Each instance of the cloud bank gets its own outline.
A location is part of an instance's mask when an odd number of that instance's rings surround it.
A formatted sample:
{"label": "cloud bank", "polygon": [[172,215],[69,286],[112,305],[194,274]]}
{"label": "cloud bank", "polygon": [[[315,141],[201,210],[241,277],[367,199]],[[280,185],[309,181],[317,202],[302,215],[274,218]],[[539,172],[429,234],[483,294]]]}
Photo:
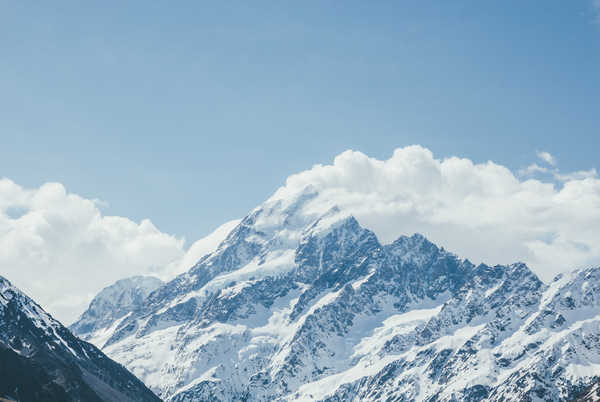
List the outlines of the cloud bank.
{"label": "cloud bank", "polygon": [[[362,225],[373,230],[382,242],[389,243],[402,234],[422,233],[438,244],[472,261],[492,264],[525,261],[546,281],[558,273],[580,267],[600,265],[600,189],[600,183],[595,169],[560,173],[551,154],[537,155],[547,166],[538,165],[515,174],[505,167],[491,162],[476,165],[468,159],[455,157],[440,160],[420,145],[397,149],[387,161],[371,158],[360,152],[347,151],[337,156],[332,165],[316,165],[311,169],[291,176],[272,198],[288,197],[311,185],[320,192],[312,207],[325,211],[335,204],[354,215]],[[70,324],[80,314],[98,291],[119,279],[133,275],[148,274],[168,279],[188,269],[205,254],[214,250],[238,221],[227,222],[210,235],[194,243],[186,251],[183,239],[161,232],[148,219],[137,223],[124,217],[104,216],[95,201],[70,193],[60,183],[48,183],[34,189],[26,189],[7,179],[0,179],[0,273],[28,293],[60,320]]]}
{"label": "cloud bank", "polygon": [[[311,183],[321,193],[313,208],[325,210],[335,204],[352,214],[365,226],[373,230],[383,242],[390,242],[402,234],[422,233],[438,244],[476,263],[481,262],[492,264],[525,261],[546,281],[559,272],[585,266],[600,265],[600,249],[596,245],[600,243],[600,183],[595,170],[561,174],[556,168],[546,179],[521,178],[505,167],[492,162],[475,164],[469,159],[454,157],[441,160],[434,157],[431,151],[419,146],[410,146],[396,150],[389,160],[378,160],[354,151],[347,151],[336,157],[332,165],[316,165],[311,169],[289,177],[285,185],[276,192],[273,198],[285,197],[300,191]],[[537,155],[550,166],[555,165],[555,159],[546,152]],[[535,164],[528,174],[544,173],[548,171]]]}
{"label": "cloud bank", "polygon": [[183,264],[194,265],[190,261],[200,258],[202,253],[209,252],[219,242],[218,233],[207,240],[196,242],[186,253],[183,239],[161,232],[147,219],[137,223],[127,218],[115,216],[103,216],[97,202],[67,192],[64,186],[58,183],[47,183],[36,189],[26,189],[7,179],[0,179],[0,273],[31,296],[55,317],[67,324],[75,320],[84,310],[93,296],[103,288],[122,278],[139,274],[154,275],[166,280],[184,270]]}

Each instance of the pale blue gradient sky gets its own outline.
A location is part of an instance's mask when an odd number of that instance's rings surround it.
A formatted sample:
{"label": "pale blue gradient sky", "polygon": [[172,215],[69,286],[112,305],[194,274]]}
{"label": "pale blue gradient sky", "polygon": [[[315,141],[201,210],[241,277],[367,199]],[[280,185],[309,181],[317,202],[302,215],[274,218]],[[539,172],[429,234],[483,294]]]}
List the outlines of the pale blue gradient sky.
{"label": "pale blue gradient sky", "polygon": [[37,2],[0,1],[0,176],[30,187],[49,181],[60,181],[72,192],[109,202],[103,212],[139,220],[148,216],[160,230],[195,240],[229,219],[240,217],[270,195],[289,175],[319,163],[328,163],[342,150],[355,149],[383,160],[397,147],[420,143],[440,157],[460,155],[478,162],[492,160],[516,170],[532,163],[537,149],[553,153],[563,171],[597,168],[600,145],[600,24],[592,1],[477,1],[151,2]]}

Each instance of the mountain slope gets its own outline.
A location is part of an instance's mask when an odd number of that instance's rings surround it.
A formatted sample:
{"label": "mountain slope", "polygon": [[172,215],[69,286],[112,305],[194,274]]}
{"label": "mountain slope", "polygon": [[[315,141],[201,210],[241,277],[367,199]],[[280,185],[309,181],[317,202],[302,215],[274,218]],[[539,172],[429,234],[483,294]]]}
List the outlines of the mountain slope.
{"label": "mountain slope", "polygon": [[202,258],[193,268],[152,292],[141,306],[116,323],[98,346],[145,381],[160,396],[170,401],[247,400],[367,400],[470,401],[536,400],[559,401],[575,397],[592,382],[600,366],[600,269],[592,269],[561,276],[547,286],[522,263],[505,266],[476,266],[431,243],[421,235],[402,236],[390,245],[382,245],[371,231],[364,228],[347,212],[318,201],[319,194],[310,187],[297,194],[271,198],[241,221],[215,251]]}
{"label": "mountain slope", "polygon": [[23,402],[34,401],[154,401],[161,400],[123,367],[108,358],[94,346],[78,339],[67,329],[49,315],[44,310],[5,279],[0,276],[0,397],[13,398]]}
{"label": "mountain slope", "polygon": [[142,306],[145,300],[151,292],[164,284],[160,279],[153,277],[137,276],[120,280],[108,287],[102,290],[91,302],[88,309],[82,315],[79,320],[70,326],[70,329],[82,339],[87,341],[98,342],[98,339],[91,339],[93,333],[97,338],[103,329],[107,329],[114,323],[132,311]]}
{"label": "mountain slope", "polygon": [[600,401],[600,380],[598,380],[598,381],[591,385],[583,391],[579,397],[578,396],[577,402],[596,402]]}

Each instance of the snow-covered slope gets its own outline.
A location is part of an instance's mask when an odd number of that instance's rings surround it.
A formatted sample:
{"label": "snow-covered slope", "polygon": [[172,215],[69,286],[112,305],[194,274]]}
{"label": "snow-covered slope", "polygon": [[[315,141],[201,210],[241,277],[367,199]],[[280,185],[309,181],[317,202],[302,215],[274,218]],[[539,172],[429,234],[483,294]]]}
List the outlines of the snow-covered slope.
{"label": "snow-covered slope", "polygon": [[70,326],[70,329],[82,339],[94,343],[99,343],[101,339],[97,339],[102,333],[106,333],[110,328],[116,322],[132,311],[140,307],[151,292],[164,284],[160,279],[154,277],[140,276],[136,276],[120,280],[106,288],[93,298],[88,308],[82,315],[79,320]]}
{"label": "snow-covered slope", "polygon": [[107,357],[96,347],[73,336],[71,332],[50,316],[39,306],[5,279],[0,276],[0,399],[5,398],[26,402],[35,401],[159,401],[157,397],[136,378],[123,367]]}
{"label": "snow-covered slope", "polygon": [[594,381],[600,372],[600,268],[563,275],[547,286],[522,263],[505,266],[476,266],[435,245],[421,235],[401,236],[393,243],[383,246],[372,232],[364,228],[346,211],[315,201],[319,196],[310,186],[300,193],[271,198],[241,221],[213,253],[206,255],[188,271],[152,292],[142,304],[103,333],[98,346],[137,375],[160,396],[170,401],[237,400],[369,400],[444,401],[569,400]]}

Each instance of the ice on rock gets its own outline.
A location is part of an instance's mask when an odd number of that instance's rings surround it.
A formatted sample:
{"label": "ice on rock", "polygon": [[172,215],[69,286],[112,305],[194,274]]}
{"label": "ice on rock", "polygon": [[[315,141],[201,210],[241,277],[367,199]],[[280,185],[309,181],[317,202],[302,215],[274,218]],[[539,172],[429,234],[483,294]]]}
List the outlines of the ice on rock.
{"label": "ice on rock", "polygon": [[348,211],[336,207],[310,186],[295,194],[281,190],[241,220],[214,252],[205,256],[186,272],[156,289],[138,306],[101,334],[104,352],[132,370],[166,401],[236,400],[400,400],[435,401],[568,400],[594,381],[600,361],[600,269],[586,270],[567,275],[546,286],[522,263],[505,266],[474,265],[435,245],[421,235],[403,236],[385,246]]}

